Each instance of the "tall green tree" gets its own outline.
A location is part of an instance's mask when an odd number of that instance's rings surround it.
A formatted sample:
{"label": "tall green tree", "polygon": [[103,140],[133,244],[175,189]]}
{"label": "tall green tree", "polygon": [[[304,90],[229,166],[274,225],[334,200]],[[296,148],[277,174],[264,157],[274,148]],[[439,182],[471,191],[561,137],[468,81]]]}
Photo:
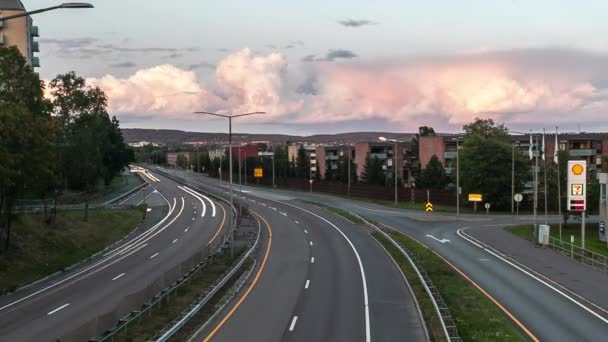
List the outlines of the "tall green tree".
{"label": "tall green tree", "polygon": [[[511,185],[512,151],[511,141],[507,129],[504,125],[496,125],[492,119],[481,119],[477,118],[474,122],[463,126],[465,133],[463,146],[460,152],[460,180],[464,195],[471,193],[481,193],[486,201],[491,203],[493,208],[502,209],[510,208],[511,200]],[[516,151],[515,156],[515,192],[522,190],[526,181],[530,179],[530,162],[524,154]]]}
{"label": "tall green tree", "polygon": [[446,187],[448,183],[448,179],[445,172],[445,169],[441,162],[437,156],[433,155],[424,169],[421,171],[419,176],[416,181],[416,187],[420,189],[442,190]]}
{"label": "tall green tree", "polygon": [[370,158],[369,153],[365,160],[365,164],[362,176],[362,181],[369,184],[378,185],[386,185],[386,174],[382,167],[382,163],[377,156],[371,157]]}
{"label": "tall green tree", "polygon": [[298,150],[297,157],[295,161],[295,165],[296,177],[300,178],[304,178],[308,179],[310,176],[310,164],[309,157],[303,145],[300,145],[300,147]]}
{"label": "tall green tree", "polygon": [[54,186],[54,167],[53,120],[50,115],[51,104],[43,97],[43,85],[37,75],[28,64],[16,47],[0,48],[0,233],[0,248],[7,250],[10,246],[13,209],[17,199],[26,189],[34,193],[48,193]]}

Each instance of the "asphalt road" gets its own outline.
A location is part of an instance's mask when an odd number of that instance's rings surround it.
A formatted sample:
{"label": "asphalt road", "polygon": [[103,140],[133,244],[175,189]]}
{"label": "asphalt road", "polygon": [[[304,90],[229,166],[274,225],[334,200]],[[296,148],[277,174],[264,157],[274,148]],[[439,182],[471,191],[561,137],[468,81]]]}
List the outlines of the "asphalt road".
{"label": "asphalt road", "polygon": [[[464,215],[460,218],[452,217],[448,215],[427,215],[400,210],[393,210],[379,206],[354,202],[328,195],[302,192],[271,190],[249,187],[242,188],[251,196],[289,201],[294,199],[311,200],[353,212],[370,218],[377,222],[383,223],[409,234],[437,252],[456,266],[504,306],[529,334],[523,333],[531,339],[554,341],[593,341],[604,340],[608,331],[608,320],[604,317],[599,317],[589,311],[587,305],[573,297],[569,298],[556,291],[483,249],[460,237],[457,233],[458,229],[465,227],[477,227],[491,225],[507,225],[516,222],[511,218],[496,216],[484,217],[483,215],[471,216]],[[519,223],[527,223],[525,219],[515,221]],[[429,221],[423,221],[428,217]]]}
{"label": "asphalt road", "polygon": [[[268,258],[259,278],[242,302],[227,309],[228,315],[220,322],[213,325],[198,336],[200,340],[223,341],[390,341],[398,340],[419,341],[427,340],[424,329],[414,301],[400,272],[385,253],[369,234],[368,227],[351,223],[336,215],[299,201],[291,201],[279,196],[266,196],[262,198],[253,193],[235,192],[235,199],[247,204],[268,224],[272,237]],[[199,178],[190,181],[192,185],[225,189],[212,179]]]}
{"label": "asphalt road", "polygon": [[[100,332],[111,327],[118,319],[137,307],[163,287],[174,281],[187,270],[184,265],[191,262],[194,255],[206,249],[211,241],[219,238],[227,210],[224,204],[212,200],[200,199],[181,189],[171,180],[156,174],[158,181],[149,178],[150,185],[146,193],[146,202],[151,205],[152,211],[163,210],[161,204],[170,204],[170,210],[160,225],[155,225],[149,230],[88,265],[84,265],[60,278],[38,284],[22,291],[0,298],[0,341],[82,341],[94,337]],[[143,201],[143,193],[125,200],[125,204]]]}

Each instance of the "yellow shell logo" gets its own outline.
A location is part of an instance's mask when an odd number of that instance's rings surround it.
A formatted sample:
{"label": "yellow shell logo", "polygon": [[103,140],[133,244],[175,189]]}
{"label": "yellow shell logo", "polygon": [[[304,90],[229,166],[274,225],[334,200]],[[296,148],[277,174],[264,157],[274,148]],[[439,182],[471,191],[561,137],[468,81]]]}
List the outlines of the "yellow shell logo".
{"label": "yellow shell logo", "polygon": [[584,169],[584,167],[583,166],[579,164],[576,164],[572,166],[572,171],[574,175],[581,175],[583,173]]}

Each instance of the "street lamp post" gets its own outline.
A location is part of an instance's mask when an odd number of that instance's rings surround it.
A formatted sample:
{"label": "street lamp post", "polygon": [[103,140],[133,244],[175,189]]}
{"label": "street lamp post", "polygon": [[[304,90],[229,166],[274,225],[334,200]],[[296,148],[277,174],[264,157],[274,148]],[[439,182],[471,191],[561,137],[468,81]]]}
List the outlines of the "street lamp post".
{"label": "street lamp post", "polygon": [[403,142],[396,139],[389,139],[382,137],[377,138],[381,141],[387,141],[394,142],[395,145],[393,153],[393,158],[394,180],[394,204],[396,208],[398,205],[398,176],[397,155],[398,143]]}
{"label": "street lamp post", "polygon": [[59,9],[69,9],[90,8],[94,8],[93,4],[87,3],[63,3],[63,4],[31,11],[28,11],[4,17],[0,17],[0,22],[18,18],[49,11]]}
{"label": "street lamp post", "polygon": [[459,143],[460,137],[457,137],[456,140],[456,194],[457,210],[456,215],[459,216],[460,212],[460,192],[459,171]]}
{"label": "street lamp post", "polygon": [[[194,112],[194,114],[200,114],[216,116],[218,117],[227,118],[229,122],[229,174],[230,172],[229,181],[230,203],[234,207],[233,198],[233,174],[232,145],[232,119],[234,118],[257,114],[267,114],[264,112],[254,112],[232,115],[227,115],[215,113],[201,111],[199,112]],[[232,215],[230,215],[231,224],[230,225],[230,237],[231,255],[234,256],[234,232],[235,228],[232,222]]]}
{"label": "street lamp post", "polygon": [[348,178],[347,192],[347,196],[350,197],[351,183],[351,160],[352,156],[351,151],[351,147],[349,143],[348,145],[348,160],[347,158],[348,166],[348,174],[347,178]]}

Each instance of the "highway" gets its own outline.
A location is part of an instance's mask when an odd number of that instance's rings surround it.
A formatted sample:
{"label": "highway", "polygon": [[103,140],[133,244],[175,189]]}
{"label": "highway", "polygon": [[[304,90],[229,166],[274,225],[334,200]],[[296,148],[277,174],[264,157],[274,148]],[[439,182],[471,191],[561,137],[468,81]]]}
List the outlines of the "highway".
{"label": "highway", "polygon": [[[145,177],[150,184],[146,192],[146,202],[151,209],[148,216],[160,219],[159,223],[145,222],[148,227],[137,234],[130,240],[90,262],[66,274],[39,283],[21,291],[0,298],[0,341],[85,341],[110,328],[122,317],[183,274],[194,264],[193,256],[208,248],[211,242],[221,238],[228,210],[226,205],[185,188],[167,178],[157,175]],[[123,200],[123,204],[136,204],[143,201],[144,195],[140,192]]]}
{"label": "highway", "polygon": [[[420,341],[426,340],[424,328],[413,299],[400,272],[380,246],[372,239],[366,226],[353,224],[336,215],[299,201],[290,201],[280,196],[270,196],[263,198],[246,193],[235,192],[236,200],[247,204],[260,218],[271,236],[270,245],[265,260],[257,271],[258,275],[245,293],[226,310],[225,317],[197,336],[200,341],[388,341],[397,340]],[[213,180],[198,179],[189,183],[193,186],[219,188]]]}
{"label": "highway", "polygon": [[[281,199],[288,202],[296,199],[314,201],[353,212],[407,233],[432,249],[449,261],[500,303],[504,307],[506,315],[510,315],[526,336],[533,340],[570,341],[594,341],[603,340],[608,332],[608,320],[603,316],[590,312],[589,307],[575,298],[569,298],[554,290],[496,256],[459,236],[458,230],[465,227],[477,227],[487,225],[506,225],[514,222],[510,219],[475,217],[465,217],[458,220],[440,215],[429,217],[429,221],[424,221],[425,215],[347,200],[327,195],[293,191],[269,190],[251,187],[243,187],[247,194],[256,198]],[[206,182],[216,182],[209,178]]]}

